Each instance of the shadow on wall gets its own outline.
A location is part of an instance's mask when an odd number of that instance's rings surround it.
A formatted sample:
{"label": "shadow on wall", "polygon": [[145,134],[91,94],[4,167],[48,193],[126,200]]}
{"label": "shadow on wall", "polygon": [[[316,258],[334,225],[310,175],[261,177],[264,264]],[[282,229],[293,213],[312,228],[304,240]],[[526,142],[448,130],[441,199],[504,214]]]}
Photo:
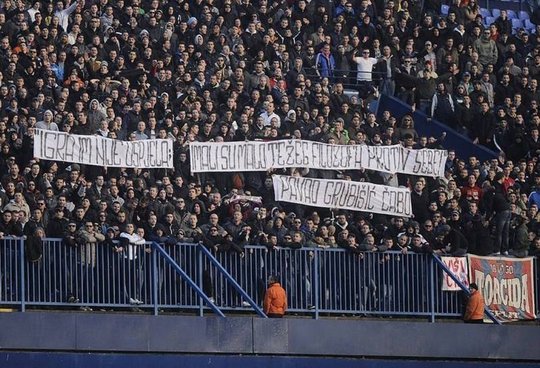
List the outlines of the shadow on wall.
{"label": "shadow on wall", "polygon": [[[487,148],[473,143],[471,139],[457,132],[446,125],[434,120],[428,121],[428,116],[421,112],[415,111],[413,114],[415,128],[420,136],[426,136],[441,137],[442,133],[446,131],[446,136],[442,144],[445,149],[454,149],[460,158],[466,158],[471,156],[475,156],[483,162],[498,157],[498,153]],[[399,122],[402,116],[411,112],[411,107],[397,98],[381,95],[377,107],[377,117],[380,118],[385,110],[391,111]]]}

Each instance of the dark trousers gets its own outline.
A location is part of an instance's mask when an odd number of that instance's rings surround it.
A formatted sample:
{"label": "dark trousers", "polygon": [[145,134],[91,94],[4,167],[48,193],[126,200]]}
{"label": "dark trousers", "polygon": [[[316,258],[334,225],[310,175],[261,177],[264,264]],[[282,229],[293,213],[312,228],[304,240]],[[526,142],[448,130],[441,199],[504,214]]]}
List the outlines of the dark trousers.
{"label": "dark trousers", "polygon": [[373,85],[372,81],[357,81],[357,88],[359,95],[360,98],[363,99],[367,98],[373,91]]}
{"label": "dark trousers", "polygon": [[509,235],[511,215],[511,210],[506,210],[500,212],[495,215],[496,234],[495,241],[495,252],[504,252],[509,250]]}
{"label": "dark trousers", "polygon": [[476,319],[474,320],[468,320],[464,321],[465,323],[476,324],[484,324],[483,319]]}

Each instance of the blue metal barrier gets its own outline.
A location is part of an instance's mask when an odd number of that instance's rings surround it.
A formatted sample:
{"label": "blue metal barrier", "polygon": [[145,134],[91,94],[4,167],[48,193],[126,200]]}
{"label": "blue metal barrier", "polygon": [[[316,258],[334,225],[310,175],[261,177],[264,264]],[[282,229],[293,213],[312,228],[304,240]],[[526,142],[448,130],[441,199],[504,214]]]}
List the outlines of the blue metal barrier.
{"label": "blue metal barrier", "polygon": [[[142,308],[157,313],[161,310],[174,311],[208,311],[208,299],[205,303],[198,289],[213,299],[216,306],[223,311],[252,310],[244,301],[262,306],[268,275],[276,275],[288,293],[289,312],[306,314],[316,318],[320,315],[340,315],[413,316],[430,318],[441,317],[458,317],[462,314],[458,293],[441,291],[442,274],[428,254],[403,254],[395,252],[352,254],[340,249],[324,249],[314,248],[269,250],[260,246],[247,246],[242,254],[223,252],[212,253],[214,261],[200,252],[196,244],[161,245],[152,247],[150,243],[117,252],[114,247],[100,245],[70,247],[57,238],[43,241],[43,258],[34,264],[24,259],[24,242],[17,239],[3,239],[0,257],[0,305],[22,308],[39,306],[113,309]],[[246,294],[233,287],[218,265],[222,265]],[[175,263],[194,284],[179,274]]]}
{"label": "blue metal barrier", "polygon": [[[217,314],[222,317],[225,317],[223,313],[218,309],[214,303],[204,292],[201,287],[196,284],[192,279],[175,261],[160,245],[154,242],[152,246],[168,263],[173,269],[177,273],[182,277],[184,282],[185,282],[196,292],[199,297],[205,301],[210,308]],[[159,289],[159,273],[156,267],[157,263],[153,262],[153,271],[154,279],[153,286],[155,290],[154,295],[155,315],[158,311],[158,294],[157,290]],[[153,258],[156,259],[156,255],[155,252]]]}
{"label": "blue metal barrier", "polygon": [[21,246],[18,239],[14,238],[7,238],[3,240],[3,245],[0,251],[0,263],[1,267],[0,272],[0,296],[2,303],[7,306],[12,305],[19,305],[25,300],[21,297],[24,293],[24,284],[21,283],[23,272],[22,267],[24,264],[21,260]]}
{"label": "blue metal barrier", "polygon": [[235,279],[228,271],[212,254],[209,250],[205,248],[203,244],[199,244],[198,250],[203,254],[204,254],[211,263],[221,274],[241,297],[244,298],[245,302],[251,306],[260,317],[267,318],[266,314],[263,311],[254,301],[251,297],[238,283]]}

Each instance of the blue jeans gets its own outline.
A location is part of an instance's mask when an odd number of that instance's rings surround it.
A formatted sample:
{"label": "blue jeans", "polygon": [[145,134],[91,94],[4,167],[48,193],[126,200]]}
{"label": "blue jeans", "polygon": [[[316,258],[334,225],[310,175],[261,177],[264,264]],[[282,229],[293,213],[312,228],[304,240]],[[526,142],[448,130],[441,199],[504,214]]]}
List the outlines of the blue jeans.
{"label": "blue jeans", "polygon": [[380,85],[379,90],[381,94],[384,94],[390,96],[394,96],[395,92],[395,82],[391,79],[382,79],[380,83]]}
{"label": "blue jeans", "polygon": [[495,215],[495,221],[496,231],[494,251],[497,252],[504,252],[509,250],[509,232],[511,216],[511,210],[506,210],[500,212]]}

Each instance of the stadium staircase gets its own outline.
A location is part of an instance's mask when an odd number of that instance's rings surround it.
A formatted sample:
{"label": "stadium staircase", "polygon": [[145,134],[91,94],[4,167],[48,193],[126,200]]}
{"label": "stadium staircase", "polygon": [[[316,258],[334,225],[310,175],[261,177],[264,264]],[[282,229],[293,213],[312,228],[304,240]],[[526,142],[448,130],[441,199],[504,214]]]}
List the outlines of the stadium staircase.
{"label": "stadium staircase", "polygon": [[399,125],[400,118],[406,114],[412,114],[414,122],[414,127],[420,136],[431,136],[439,139],[442,146],[446,149],[451,149],[455,150],[458,157],[464,158],[475,156],[483,162],[498,157],[498,153],[483,146],[475,144],[472,140],[440,122],[433,120],[424,113],[419,111],[412,111],[411,106],[396,98],[385,95],[381,95],[377,104],[377,118],[381,118],[384,111],[390,111],[392,115],[396,117]]}
{"label": "stadium staircase", "polygon": [[[152,247],[166,262],[189,286],[203,300],[214,313],[221,317],[225,317],[224,313],[216,303],[214,298],[206,294],[201,286],[202,280],[203,267],[201,262],[198,269],[198,275],[189,275],[181,266],[160,244],[153,242]],[[197,249],[218,272],[235,290],[245,301],[245,306],[250,306],[259,317],[268,318],[260,307],[216,258],[209,250],[199,243]],[[154,278],[158,279],[157,270],[157,258],[153,256],[154,268]],[[157,288],[154,288],[154,300],[158,300]],[[201,303],[199,310],[199,315],[203,316],[203,307]],[[156,303],[154,314],[158,315],[157,305]],[[198,284],[194,279],[201,280]]]}

